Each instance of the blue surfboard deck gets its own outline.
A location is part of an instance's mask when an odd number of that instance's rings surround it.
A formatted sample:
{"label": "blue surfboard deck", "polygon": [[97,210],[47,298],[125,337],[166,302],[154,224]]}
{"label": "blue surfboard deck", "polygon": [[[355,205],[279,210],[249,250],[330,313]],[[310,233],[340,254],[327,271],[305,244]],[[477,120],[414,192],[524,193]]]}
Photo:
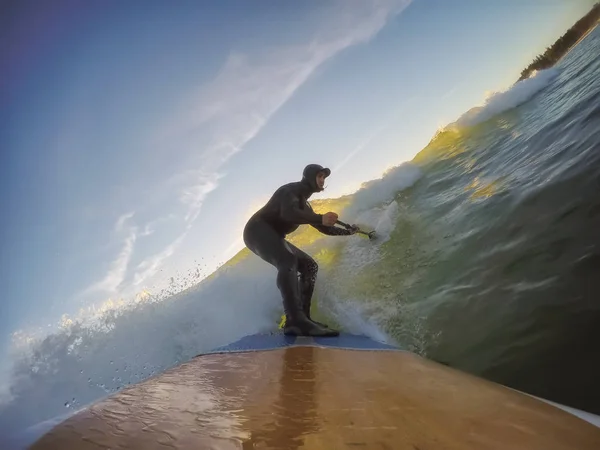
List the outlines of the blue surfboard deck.
{"label": "blue surfboard deck", "polygon": [[336,337],[323,337],[287,336],[282,333],[266,333],[264,334],[255,334],[246,336],[232,343],[214,349],[202,354],[228,353],[237,352],[261,351],[301,346],[315,346],[327,348],[332,348],[356,350],[379,350],[404,351],[396,346],[377,341],[367,336],[348,333],[341,333]]}

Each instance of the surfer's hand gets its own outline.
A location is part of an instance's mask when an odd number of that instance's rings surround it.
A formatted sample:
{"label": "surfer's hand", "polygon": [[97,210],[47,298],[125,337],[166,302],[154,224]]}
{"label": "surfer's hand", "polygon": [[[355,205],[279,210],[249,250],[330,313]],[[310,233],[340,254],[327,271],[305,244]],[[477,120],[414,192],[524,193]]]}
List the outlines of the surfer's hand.
{"label": "surfer's hand", "polygon": [[350,233],[352,235],[358,232],[359,228],[359,227],[355,225],[351,225],[351,226],[348,230]]}
{"label": "surfer's hand", "polygon": [[326,226],[333,226],[336,222],[338,218],[337,214],[333,212],[328,212],[322,216],[322,224]]}

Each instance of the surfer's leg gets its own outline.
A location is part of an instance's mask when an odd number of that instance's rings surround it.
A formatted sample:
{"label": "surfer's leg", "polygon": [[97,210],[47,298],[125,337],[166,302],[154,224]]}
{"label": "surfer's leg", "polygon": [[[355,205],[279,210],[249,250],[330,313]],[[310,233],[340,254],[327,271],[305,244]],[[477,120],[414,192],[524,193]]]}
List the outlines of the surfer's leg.
{"label": "surfer's leg", "polygon": [[299,279],[301,304],[302,308],[308,319],[324,327],[328,326],[311,318],[310,312],[313,294],[318,272],[318,263],[309,255],[289,242],[288,244],[292,249],[298,260],[298,270],[300,274]]}
{"label": "surfer's leg", "polygon": [[287,318],[283,333],[293,335],[328,336],[335,336],[340,334],[336,331],[328,329],[311,322],[306,316],[301,306],[298,279],[298,258],[288,243],[280,236],[266,222],[252,219],[246,226],[244,233],[244,242],[250,250],[277,269],[277,285],[282,295],[284,310]]}

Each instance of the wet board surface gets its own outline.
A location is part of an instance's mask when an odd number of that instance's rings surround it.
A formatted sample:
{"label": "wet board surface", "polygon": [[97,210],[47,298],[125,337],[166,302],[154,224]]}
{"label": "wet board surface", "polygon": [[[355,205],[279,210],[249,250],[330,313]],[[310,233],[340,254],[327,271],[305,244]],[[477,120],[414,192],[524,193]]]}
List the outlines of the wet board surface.
{"label": "wet board surface", "polygon": [[137,449],[345,449],[541,449],[600,449],[600,429],[574,416],[534,398],[366,338],[344,335],[337,339],[286,338],[282,335],[256,335],[196,358],[160,375],[125,389],[67,419],[41,438],[31,449],[75,448],[80,449],[122,448]]}

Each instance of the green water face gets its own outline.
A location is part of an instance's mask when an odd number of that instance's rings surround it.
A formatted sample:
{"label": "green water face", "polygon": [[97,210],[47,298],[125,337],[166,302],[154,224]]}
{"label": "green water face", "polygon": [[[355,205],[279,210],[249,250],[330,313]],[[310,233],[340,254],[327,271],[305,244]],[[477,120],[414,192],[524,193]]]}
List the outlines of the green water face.
{"label": "green water face", "polygon": [[596,387],[599,372],[596,343],[600,341],[600,277],[600,195],[600,63],[587,53],[579,52],[580,60],[565,60],[560,76],[530,101],[471,128],[455,129],[439,134],[412,162],[422,168],[423,177],[411,187],[395,194],[397,209],[394,230],[382,244],[354,239],[322,240],[313,251],[322,266],[314,304],[325,319],[350,331],[376,329],[401,346],[428,357],[523,390],[584,409],[600,413],[600,396]]}

